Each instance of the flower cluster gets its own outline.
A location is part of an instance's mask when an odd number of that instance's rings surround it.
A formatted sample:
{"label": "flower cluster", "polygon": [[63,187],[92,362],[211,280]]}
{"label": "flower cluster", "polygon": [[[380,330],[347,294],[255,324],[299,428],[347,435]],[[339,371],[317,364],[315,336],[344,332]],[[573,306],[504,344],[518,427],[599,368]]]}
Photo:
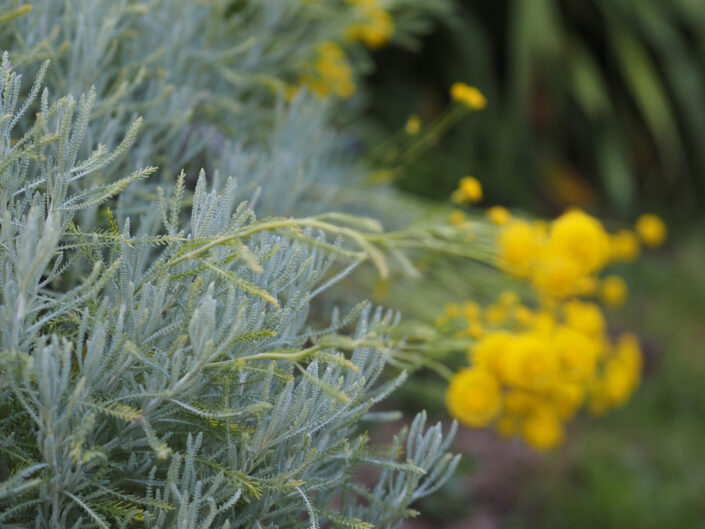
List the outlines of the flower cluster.
{"label": "flower cluster", "polygon": [[[301,76],[300,84],[306,87],[321,98],[327,97],[331,93],[345,99],[350,98],[356,90],[356,86],[353,80],[353,70],[342,48],[334,42],[323,42],[318,47],[318,53],[315,63],[315,71]],[[292,90],[297,91],[296,86]]]}
{"label": "flower cluster", "polygon": [[[608,264],[619,261],[626,262],[635,260],[640,252],[639,237],[629,230],[621,230],[612,235],[607,232],[600,221],[580,210],[569,210],[549,224],[543,221],[530,222],[522,219],[514,219],[494,212],[492,216],[497,224],[502,225],[497,238],[498,266],[510,275],[528,280],[542,300],[560,300],[576,296],[596,294],[600,286],[598,274]],[[618,305],[625,293],[624,283],[613,277],[608,283],[602,285],[602,291],[608,305]],[[655,238],[647,239],[641,238],[643,242],[655,245]],[[656,217],[651,215],[656,223],[664,224]]]}
{"label": "flower cluster", "polygon": [[345,33],[348,40],[361,42],[371,49],[376,49],[386,44],[389,40],[394,31],[394,22],[392,16],[384,9],[379,0],[348,0],[349,4],[353,5],[357,13],[359,21],[350,26]]}
{"label": "flower cluster", "polygon": [[497,303],[483,309],[471,302],[459,306],[449,305],[440,323],[445,326],[452,325],[461,333],[476,338],[468,353],[471,366],[455,374],[449,384],[446,398],[449,412],[465,425],[472,427],[492,426],[503,436],[521,436],[526,443],[538,450],[548,450],[558,445],[564,437],[564,426],[586,403],[591,413],[600,414],[625,402],[640,382],[641,354],[637,339],[627,333],[613,342],[609,339],[603,314],[596,304],[578,300],[570,300],[552,310],[543,307],[535,311],[522,304],[514,293],[506,292],[501,295]]}
{"label": "flower cluster", "polygon": [[[640,381],[642,357],[638,339],[626,333],[613,342],[608,335],[605,318],[599,305],[584,298],[588,296],[599,299],[606,308],[620,306],[627,296],[627,285],[621,277],[611,275],[600,280],[599,273],[610,263],[633,261],[640,255],[641,244],[654,247],[664,242],[667,228],[657,216],[645,215],[636,220],[635,231],[623,229],[610,235],[600,221],[580,210],[570,210],[551,222],[516,219],[502,206],[494,206],[486,211],[487,218],[498,227],[496,239],[497,266],[506,273],[529,283],[537,301],[531,307],[523,304],[516,292],[504,291],[495,304],[482,308],[477,303],[449,304],[436,324],[442,331],[469,340],[468,358],[471,365],[452,376],[445,400],[451,415],[469,427],[493,427],[504,436],[518,436],[535,449],[548,451],[562,442],[566,423],[584,406],[597,415],[626,402]],[[462,179],[452,198],[457,202],[471,202],[473,197],[482,196],[478,181]],[[449,220],[451,224],[460,225],[462,212],[456,210]]]}

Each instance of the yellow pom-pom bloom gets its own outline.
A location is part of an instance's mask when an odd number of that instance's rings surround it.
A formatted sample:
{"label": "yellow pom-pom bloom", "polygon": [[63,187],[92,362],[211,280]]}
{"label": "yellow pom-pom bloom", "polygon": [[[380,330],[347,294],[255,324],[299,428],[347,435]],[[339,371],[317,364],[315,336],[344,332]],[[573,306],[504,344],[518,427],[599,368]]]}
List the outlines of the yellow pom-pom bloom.
{"label": "yellow pom-pom bloom", "polygon": [[627,230],[620,230],[610,236],[610,260],[615,261],[619,261],[630,262],[635,260],[640,254],[640,247],[639,240],[634,232]]}
{"label": "yellow pom-pom bloom", "polygon": [[405,125],[405,132],[409,135],[416,135],[420,131],[421,125],[421,120],[419,116],[414,114],[414,115],[409,116]]}
{"label": "yellow pom-pom bloom", "polygon": [[465,425],[472,427],[483,427],[490,423],[498,414],[501,408],[501,396],[500,387],[496,379],[490,374],[483,370],[472,368],[466,368],[455,374],[449,384],[446,395],[446,405],[451,415]]}
{"label": "yellow pom-pom bloom", "polygon": [[352,69],[342,49],[335,42],[324,42],[318,46],[318,56],[315,62],[316,75],[303,75],[300,80],[302,84],[306,86],[314,93],[320,97],[327,97],[331,92],[342,98],[349,98],[354,94],[356,87],[353,81]]}
{"label": "yellow pom-pom bloom", "polygon": [[532,275],[532,285],[542,296],[555,299],[569,297],[579,292],[582,286],[583,270],[579,262],[563,253],[557,251],[553,248],[549,247],[541,253],[540,258],[536,260]]}
{"label": "yellow pom-pom bloom", "polygon": [[497,239],[499,266],[508,273],[521,277],[527,277],[531,269],[531,265],[535,258],[539,247],[539,242],[536,237],[535,233],[530,224],[522,220],[514,220],[501,229]]}
{"label": "yellow pom-pom bloom", "polygon": [[471,176],[467,176],[462,178],[459,182],[458,188],[454,191],[451,198],[454,202],[461,203],[476,203],[482,200],[483,195],[482,186],[479,180]]}
{"label": "yellow pom-pom bloom", "polygon": [[500,226],[505,226],[511,219],[511,215],[509,211],[505,208],[501,206],[493,206],[486,210],[486,217],[494,224]]}
{"label": "yellow pom-pom bloom", "polygon": [[547,344],[541,335],[534,333],[520,333],[510,342],[510,347],[500,358],[498,368],[504,382],[516,387],[534,391],[544,389],[556,375],[558,371],[557,357]]}
{"label": "yellow pom-pom bloom", "polygon": [[621,306],[626,299],[628,290],[626,283],[620,276],[607,276],[602,282],[600,293],[601,300],[605,306],[613,308]]}
{"label": "yellow pom-pom bloom", "polygon": [[651,214],[644,214],[638,218],[635,225],[635,229],[640,239],[646,246],[655,247],[662,245],[666,238],[667,234],[667,229],[663,221],[658,216]]}
{"label": "yellow pom-pom bloom", "polygon": [[563,214],[552,223],[550,232],[549,245],[556,251],[561,253],[574,260],[584,273],[590,273],[600,269],[606,264],[610,255],[610,238],[600,222],[596,219],[579,210],[572,210]]}
{"label": "yellow pom-pom bloom", "polygon": [[514,338],[510,333],[503,331],[496,331],[485,334],[468,352],[470,362],[475,366],[499,376],[502,370],[503,357],[507,352],[511,346]]}
{"label": "yellow pom-pom bloom", "polygon": [[599,352],[599,344],[582,333],[573,328],[562,326],[556,332],[551,344],[558,361],[560,376],[562,381],[584,382],[590,379],[595,372],[597,359]]}
{"label": "yellow pom-pom bloom", "polygon": [[562,443],[564,436],[563,426],[557,415],[547,410],[530,415],[525,421],[522,430],[523,437],[527,444],[533,448],[540,451],[547,451],[556,447]]}
{"label": "yellow pom-pom bloom", "polygon": [[453,100],[461,103],[471,109],[478,110],[484,108],[487,103],[485,96],[476,88],[461,82],[456,82],[451,86],[450,93]]}
{"label": "yellow pom-pom bloom", "polygon": [[585,302],[574,300],[566,303],[563,307],[564,318],[567,325],[583,333],[589,337],[598,338],[604,335],[606,327],[606,322],[603,314],[599,306],[593,303]]}
{"label": "yellow pom-pom bloom", "polygon": [[355,6],[360,18],[360,22],[350,26],[346,32],[346,38],[351,41],[359,41],[364,43],[368,47],[372,49],[378,48],[386,44],[390,39],[394,31],[394,21],[391,15],[381,7],[379,0],[348,0],[348,3]]}

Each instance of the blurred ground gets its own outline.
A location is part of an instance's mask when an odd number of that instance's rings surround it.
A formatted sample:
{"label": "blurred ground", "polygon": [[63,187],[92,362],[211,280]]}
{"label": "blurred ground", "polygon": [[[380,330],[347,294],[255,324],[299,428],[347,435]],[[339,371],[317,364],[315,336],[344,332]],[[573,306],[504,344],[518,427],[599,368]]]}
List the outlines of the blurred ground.
{"label": "blurred ground", "polygon": [[628,271],[632,297],[627,306],[611,316],[611,326],[635,331],[643,340],[647,358],[647,373],[640,389],[626,406],[600,419],[585,417],[572,426],[566,445],[553,454],[535,455],[519,444],[500,440],[488,433],[463,429],[456,440],[456,448],[465,454],[461,469],[441,493],[428,498],[417,507],[424,513],[423,518],[406,522],[404,529],[440,528],[501,529],[613,529],[697,528],[705,526],[705,360],[702,345],[705,341],[705,230],[695,226],[688,235],[676,236],[675,241],[659,253],[645,256]]}

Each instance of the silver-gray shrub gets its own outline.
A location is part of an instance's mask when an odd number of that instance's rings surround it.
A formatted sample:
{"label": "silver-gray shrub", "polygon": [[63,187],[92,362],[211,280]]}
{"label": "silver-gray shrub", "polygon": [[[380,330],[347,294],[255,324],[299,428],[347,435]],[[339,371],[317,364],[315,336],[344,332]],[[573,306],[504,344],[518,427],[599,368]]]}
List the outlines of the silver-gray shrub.
{"label": "silver-gray shrub", "polygon": [[[72,528],[93,527],[205,528],[210,527],[389,527],[412,514],[410,503],[440,486],[458,463],[447,451],[452,434],[444,438],[439,424],[426,429],[423,413],[385,449],[369,445],[364,424],[381,416],[369,410],[403,381],[403,375],[384,383],[378,378],[395,345],[385,337],[399,317],[364,303],[343,316],[335,310],[324,328],[312,328],[308,314],[311,300],[375,250],[358,230],[359,222],[344,216],[257,219],[249,204],[236,201],[236,180],[200,175],[185,207],[185,176],[137,199],[150,206],[133,209],[119,198],[155,171],[150,165],[136,166],[129,154],[141,126],[138,118],[111,141],[113,150],[95,141],[106,136],[89,117],[104,108],[94,92],[53,100],[41,86],[45,65],[23,98],[20,79],[4,54],[0,74],[0,356],[0,527]],[[363,464],[382,468],[372,485],[357,480]]]}

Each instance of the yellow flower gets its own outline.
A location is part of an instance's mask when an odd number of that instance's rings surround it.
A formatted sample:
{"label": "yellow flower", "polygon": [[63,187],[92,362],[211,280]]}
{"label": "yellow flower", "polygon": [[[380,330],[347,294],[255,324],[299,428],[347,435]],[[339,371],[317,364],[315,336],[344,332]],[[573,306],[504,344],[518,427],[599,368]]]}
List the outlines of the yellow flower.
{"label": "yellow flower", "polygon": [[344,99],[352,96],[356,88],[352,78],[352,69],[342,49],[336,44],[332,42],[324,42],[318,46],[318,56],[315,62],[316,75],[303,75],[300,80],[302,85],[306,86],[319,97],[326,97],[331,91]]}
{"label": "yellow flower", "polygon": [[475,366],[482,369],[498,375],[500,374],[501,365],[503,360],[502,357],[511,346],[514,337],[506,331],[496,331],[485,334],[468,352],[469,361]]}
{"label": "yellow flower", "polygon": [[486,210],[486,215],[489,220],[494,224],[499,226],[503,226],[507,224],[511,219],[511,215],[509,211],[505,208],[501,206],[493,206]]}
{"label": "yellow flower", "polygon": [[532,286],[542,295],[549,298],[565,298],[580,292],[583,282],[582,268],[576,260],[563,253],[556,251],[552,246],[544,250],[536,261],[532,276]]}
{"label": "yellow flower", "polygon": [[490,423],[499,413],[501,406],[501,394],[499,384],[493,376],[482,370],[471,368],[466,368],[455,374],[449,384],[446,395],[446,405],[451,415],[465,425],[472,427],[483,427]]}
{"label": "yellow flower", "polygon": [[583,403],[585,398],[585,387],[581,384],[559,381],[557,381],[550,386],[548,398],[550,408],[555,412],[557,416],[563,420],[567,420],[573,417]]}
{"label": "yellow flower", "polygon": [[454,202],[461,203],[476,203],[482,200],[483,195],[481,183],[475,178],[471,176],[466,176],[459,181],[459,186],[453,193],[451,198]]}
{"label": "yellow flower", "polygon": [[511,308],[519,304],[519,296],[514,291],[508,290],[503,290],[498,297],[498,305],[499,305],[505,308]]}
{"label": "yellow flower", "polygon": [[522,433],[524,439],[528,445],[537,450],[542,451],[547,451],[552,449],[561,444],[564,438],[564,432],[562,423],[556,415],[549,411],[542,411],[532,415],[525,420]]}
{"label": "yellow flower", "polygon": [[608,307],[618,307],[623,304],[627,296],[627,286],[625,282],[621,277],[612,275],[605,278],[602,282],[600,294],[604,305]]}
{"label": "yellow flower", "polygon": [[358,41],[363,42],[368,48],[375,49],[381,47],[389,41],[394,31],[394,22],[392,16],[380,6],[378,0],[348,0],[348,3],[356,6],[361,21],[349,27],[346,32],[346,39],[353,41]]}
{"label": "yellow flower", "polygon": [[448,221],[451,225],[458,226],[464,223],[466,219],[465,215],[462,211],[458,210],[453,210],[450,215]]}
{"label": "yellow flower", "polygon": [[476,88],[460,82],[456,82],[451,87],[450,91],[452,99],[463,104],[469,108],[478,110],[484,108],[487,102],[483,94]]}
{"label": "yellow flower", "polygon": [[610,258],[614,261],[623,261],[628,262],[633,261],[639,256],[640,250],[639,240],[635,234],[629,230],[620,230],[610,236]]}
{"label": "yellow flower", "polygon": [[409,116],[405,125],[405,132],[409,135],[416,135],[420,131],[421,125],[421,120],[419,116],[414,114],[414,115]]}
{"label": "yellow flower", "polygon": [[584,382],[590,379],[595,372],[596,364],[599,351],[599,344],[589,338],[584,334],[571,327],[561,326],[557,330],[552,340],[552,344],[558,362],[562,380],[567,381]]}
{"label": "yellow flower", "polygon": [[531,265],[539,248],[539,243],[531,226],[526,222],[522,220],[514,220],[501,229],[497,239],[499,266],[508,273],[521,277],[527,277],[531,269]]}
{"label": "yellow flower", "polygon": [[652,247],[658,247],[665,241],[667,234],[667,229],[663,221],[658,216],[651,214],[644,214],[639,217],[636,222],[635,227],[637,233],[642,242],[647,246]]}
{"label": "yellow flower", "polygon": [[463,315],[469,323],[478,320],[480,315],[481,310],[479,305],[473,301],[465,301],[462,306],[462,311]]}
{"label": "yellow flower", "polygon": [[545,388],[550,381],[556,376],[558,367],[557,358],[542,336],[536,333],[527,332],[515,335],[514,339],[510,342],[510,346],[506,352],[500,356],[498,368],[503,379],[506,383],[519,388],[538,390]]}
{"label": "yellow flower", "polygon": [[605,335],[606,324],[604,316],[598,305],[591,303],[574,300],[566,303],[563,307],[563,311],[566,324],[592,338],[597,339],[601,338]]}
{"label": "yellow flower", "polygon": [[600,221],[579,210],[570,210],[552,222],[549,240],[549,244],[556,252],[561,253],[575,261],[583,273],[590,273],[600,269],[606,264],[610,254],[610,240]]}

